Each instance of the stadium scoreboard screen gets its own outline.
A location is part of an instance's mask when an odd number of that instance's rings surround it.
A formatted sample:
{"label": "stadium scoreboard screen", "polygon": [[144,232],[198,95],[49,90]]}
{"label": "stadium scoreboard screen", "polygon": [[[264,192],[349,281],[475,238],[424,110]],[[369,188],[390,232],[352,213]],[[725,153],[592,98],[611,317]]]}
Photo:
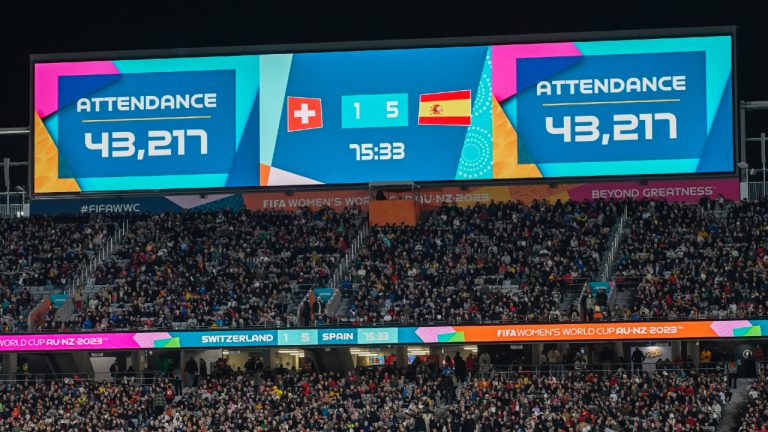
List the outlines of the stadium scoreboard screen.
{"label": "stadium scoreboard screen", "polygon": [[609,34],[600,39],[512,43],[476,44],[474,39],[461,44],[425,48],[408,41],[388,49],[362,50],[340,46],[338,51],[276,50],[242,49],[242,55],[225,55],[218,49],[196,51],[187,57],[170,57],[168,52],[33,57],[33,192],[37,195],[106,192],[215,189],[357,184],[378,181],[440,182],[734,173],[733,35],[717,34],[679,37],[619,38]]}

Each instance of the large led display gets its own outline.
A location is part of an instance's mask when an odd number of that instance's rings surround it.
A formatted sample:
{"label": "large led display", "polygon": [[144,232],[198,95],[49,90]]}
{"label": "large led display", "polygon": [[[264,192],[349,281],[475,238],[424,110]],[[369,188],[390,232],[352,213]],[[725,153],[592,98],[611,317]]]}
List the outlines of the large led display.
{"label": "large led display", "polygon": [[245,188],[328,184],[333,185],[405,180],[421,182],[729,173],[734,171],[732,36],[699,36],[695,37],[513,44],[227,56],[51,62],[34,59],[34,192],[38,194],[129,191]]}
{"label": "large led display", "polygon": [[160,349],[207,349],[245,347],[320,347],[336,345],[347,346],[414,344],[515,343],[548,342],[570,342],[634,340],[638,341],[699,339],[764,338],[768,329],[768,320],[746,320],[720,321],[703,320],[697,321],[624,322],[493,325],[468,325],[405,327],[315,328],[242,330],[221,329],[217,330],[126,332],[32,334],[0,334],[0,352],[98,350]]}

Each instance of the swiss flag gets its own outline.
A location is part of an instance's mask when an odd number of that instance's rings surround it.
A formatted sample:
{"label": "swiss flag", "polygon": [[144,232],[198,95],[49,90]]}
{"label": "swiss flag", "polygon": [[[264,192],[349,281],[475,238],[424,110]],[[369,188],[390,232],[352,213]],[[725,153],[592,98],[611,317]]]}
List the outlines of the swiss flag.
{"label": "swiss flag", "polygon": [[288,132],[298,131],[302,130],[323,128],[321,98],[315,98],[293,97],[289,96],[287,99],[287,122]]}

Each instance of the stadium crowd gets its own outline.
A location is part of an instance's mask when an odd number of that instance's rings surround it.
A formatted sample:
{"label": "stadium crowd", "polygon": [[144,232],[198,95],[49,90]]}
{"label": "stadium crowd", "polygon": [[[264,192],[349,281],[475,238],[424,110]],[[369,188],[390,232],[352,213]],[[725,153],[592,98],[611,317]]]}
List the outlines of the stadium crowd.
{"label": "stadium crowd", "polygon": [[532,321],[579,317],[574,309],[561,318],[559,306],[568,285],[581,285],[595,274],[620,208],[619,203],[598,200],[590,202],[534,202],[529,206],[516,202],[493,203],[465,208],[447,204],[435,210],[415,227],[393,226],[372,228],[365,248],[361,251],[343,284],[354,301],[346,319],[358,323],[401,321],[419,322],[442,321],[523,320]]}
{"label": "stadium crowd", "polygon": [[747,393],[747,403],[741,418],[741,424],[738,432],[764,432],[768,431],[768,382],[764,373],[753,382]]}
{"label": "stadium crowd", "polygon": [[0,299],[2,310],[2,332],[12,331],[17,322],[26,322],[28,313],[33,304],[33,298],[29,287],[44,287],[49,291],[66,286],[71,282],[78,271],[112,234],[116,227],[116,219],[101,215],[67,216],[50,217],[36,216],[28,218],[0,218]]}
{"label": "stadium crowd", "polygon": [[728,389],[721,375],[678,369],[633,373],[621,369],[608,373],[572,371],[553,375],[521,371],[483,376],[427,361],[416,361],[402,371],[390,367],[363,368],[347,373],[278,370],[259,373],[234,372],[214,369],[210,375],[201,376],[198,383],[179,391],[168,378],[150,381],[128,376],[113,381],[99,383],[75,379],[53,382],[21,381],[0,386],[0,430],[59,430],[63,431],[120,430],[226,431],[243,430],[266,431],[430,431],[485,432],[496,431],[533,432],[556,431],[714,431],[728,398]]}
{"label": "stadium crowd", "polygon": [[[636,290],[632,304],[616,308],[613,313],[616,319],[673,318],[735,318],[765,316],[768,311],[768,284],[766,278],[768,227],[768,208],[765,202],[743,202],[726,204],[706,202],[699,205],[668,203],[662,201],[626,202],[632,219],[630,233],[623,242],[616,274],[617,282],[633,281]],[[717,214],[707,210],[715,206],[719,207]]]}
{"label": "stadium crowd", "polygon": [[86,296],[81,292],[76,292],[74,300],[77,312],[69,322],[52,322],[54,328],[62,327],[107,330],[123,328],[164,327],[183,325],[190,327],[218,327],[264,325],[282,326],[296,324],[296,311],[291,309],[294,290],[301,286],[308,287],[327,281],[357,230],[361,217],[356,207],[339,213],[324,207],[317,212],[304,209],[294,212],[270,211],[244,211],[194,212],[147,216],[134,222],[118,253],[98,267],[94,273],[95,285],[101,287],[99,291]]}
{"label": "stadium crowd", "polygon": [[[610,320],[756,317],[768,314],[767,274],[768,207],[764,201],[731,203],[705,201],[699,204],[668,203],[663,201],[594,201],[588,202],[496,202],[464,208],[445,204],[423,217],[416,227],[397,226],[373,227],[340,284],[348,299],[348,307],[321,321],[362,325],[391,322],[432,322]],[[297,324],[297,308],[308,287],[325,285],[358,232],[364,214],[355,208],[337,212],[327,207],[315,212],[305,208],[297,211],[208,211],[134,216],[119,251],[96,268],[88,285],[74,292],[75,313],[62,323],[54,309],[48,312],[44,325],[48,330],[168,327],[220,327],[262,325],[287,326]],[[5,219],[0,221],[0,295],[3,331],[13,331],[36,302],[29,288],[42,286],[49,290],[67,286],[92,253],[112,234],[117,216],[90,215],[51,218]],[[615,263],[615,282],[631,291],[631,301],[609,308],[606,291],[586,293],[579,304],[564,305],[566,295],[596,276],[618,216],[626,207],[630,220]],[[319,303],[313,317],[323,317],[323,303]]]}

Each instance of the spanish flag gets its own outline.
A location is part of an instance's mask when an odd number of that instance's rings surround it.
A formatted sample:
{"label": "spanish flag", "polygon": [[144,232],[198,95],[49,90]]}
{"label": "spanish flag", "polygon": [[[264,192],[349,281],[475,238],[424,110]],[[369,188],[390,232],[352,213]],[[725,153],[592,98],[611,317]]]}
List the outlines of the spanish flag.
{"label": "spanish flag", "polygon": [[471,90],[460,90],[447,92],[435,93],[421,94],[419,100],[419,110],[418,125],[445,125],[468,126],[471,124]]}

